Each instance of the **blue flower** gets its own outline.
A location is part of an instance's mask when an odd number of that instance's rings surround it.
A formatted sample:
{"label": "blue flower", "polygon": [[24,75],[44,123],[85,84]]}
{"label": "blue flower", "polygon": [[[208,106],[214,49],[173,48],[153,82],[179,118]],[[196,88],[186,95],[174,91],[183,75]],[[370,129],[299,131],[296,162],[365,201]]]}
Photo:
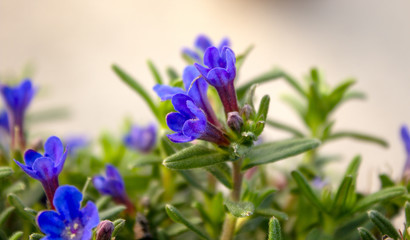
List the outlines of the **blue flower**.
{"label": "blue flower", "polygon": [[[10,122],[11,136],[12,148],[14,148],[14,143],[16,138],[18,138],[19,147],[23,149],[25,148],[24,125],[24,118],[26,110],[30,103],[35,93],[35,90],[30,80],[26,79],[21,82],[20,85],[12,87],[4,85],[0,85],[0,92],[2,96],[6,106],[9,117]],[[18,129],[19,136],[15,136],[16,132],[15,129]]]}
{"label": "blue flower", "polygon": [[68,155],[72,156],[77,154],[78,150],[85,147],[89,144],[89,142],[86,137],[82,136],[72,136],[65,139],[66,148],[67,148]]}
{"label": "blue flower", "polygon": [[406,161],[403,170],[403,179],[406,181],[410,180],[410,134],[408,129],[407,126],[402,126],[401,130],[401,134],[402,140],[403,141],[406,153]]}
{"label": "blue flower", "polygon": [[177,143],[187,142],[191,141],[195,139],[200,139],[212,142],[222,146],[228,146],[230,142],[222,132],[216,127],[212,124],[207,121],[205,113],[199,107],[195,105],[193,99],[187,95],[183,94],[176,94],[172,99],[172,103],[174,107],[178,112],[173,112],[168,114],[166,118],[167,124],[171,130],[175,131],[177,133],[167,135],[170,140]]}
{"label": "blue flower", "polygon": [[[202,63],[202,57],[207,48],[208,48],[214,45],[213,44],[211,40],[205,35],[200,34],[196,39],[194,45],[196,50],[192,50],[188,48],[184,48],[182,51],[184,56],[188,57],[191,61],[195,62],[199,62]],[[218,47],[221,51],[223,47],[228,47],[232,44],[230,44],[230,40],[227,38],[223,38]]]}
{"label": "blue flower", "polygon": [[132,127],[130,132],[124,137],[124,141],[127,146],[132,149],[134,149],[143,153],[148,153],[152,151],[156,144],[157,134],[157,128],[155,124],[151,124],[146,127],[140,127],[135,125]]}
{"label": "blue flower", "polygon": [[174,95],[182,93],[187,95],[192,98],[193,102],[200,108],[204,111],[209,122],[219,127],[221,126],[219,122],[211,105],[207,96],[208,84],[195,67],[191,65],[185,68],[183,74],[183,81],[186,91],[180,88],[176,87],[171,87],[166,85],[162,85],[158,84],[154,86],[154,90],[158,95],[162,101],[171,99]]}
{"label": "blue flower", "polygon": [[224,47],[221,52],[215,47],[209,47],[206,51],[204,57],[204,64],[208,67],[205,67],[195,62],[195,66],[208,83],[216,89],[223,105],[225,110],[226,116],[229,112],[238,111],[238,107],[235,89],[234,86],[234,80],[236,76],[236,68],[235,64],[236,60],[234,52],[230,48]]}
{"label": "blue flower", "polygon": [[52,208],[54,208],[53,204],[53,199],[55,192],[59,185],[58,177],[62,170],[67,156],[67,151],[65,151],[62,142],[57,136],[53,136],[48,138],[44,145],[45,152],[44,156],[37,152],[31,149],[26,151],[24,155],[25,165],[15,160],[14,161],[19,165],[21,169],[31,177],[38,180],[42,183],[44,190]]}
{"label": "blue flower", "polygon": [[37,218],[37,222],[40,229],[46,236],[41,239],[44,240],[89,240],[92,236],[92,229],[97,226],[100,220],[99,219],[98,211],[96,205],[92,202],[88,201],[84,208],[80,208],[83,197],[80,191],[73,186],[67,185],[63,186],[60,186],[57,190],[53,201],[57,211],[44,211],[40,212]]}
{"label": "blue flower", "polygon": [[92,181],[95,188],[103,195],[110,195],[115,202],[126,205],[129,211],[134,211],[134,206],[129,199],[125,190],[124,182],[122,177],[118,171],[113,165],[107,164],[106,167],[106,176],[98,175],[93,177]]}

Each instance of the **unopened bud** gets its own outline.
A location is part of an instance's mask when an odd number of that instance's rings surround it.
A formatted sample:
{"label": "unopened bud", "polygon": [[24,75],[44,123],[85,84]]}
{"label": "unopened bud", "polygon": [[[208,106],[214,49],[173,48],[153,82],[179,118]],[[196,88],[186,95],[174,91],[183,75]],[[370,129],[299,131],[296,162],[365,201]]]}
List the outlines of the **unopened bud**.
{"label": "unopened bud", "polygon": [[111,240],[112,234],[114,230],[114,225],[111,221],[107,220],[104,220],[99,223],[96,230],[96,240]]}
{"label": "unopened bud", "polygon": [[241,116],[240,116],[238,112],[234,111],[235,112],[230,112],[228,113],[227,124],[231,129],[237,132],[240,132],[243,125],[243,120]]}
{"label": "unopened bud", "polygon": [[252,106],[248,105],[250,104],[245,104],[241,110],[241,114],[246,120],[249,119],[253,112],[253,110]]}

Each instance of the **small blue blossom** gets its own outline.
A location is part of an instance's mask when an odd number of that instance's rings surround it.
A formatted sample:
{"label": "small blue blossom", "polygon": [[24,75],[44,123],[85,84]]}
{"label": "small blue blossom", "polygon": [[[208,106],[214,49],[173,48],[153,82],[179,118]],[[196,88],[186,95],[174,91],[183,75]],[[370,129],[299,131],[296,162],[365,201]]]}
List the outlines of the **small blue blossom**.
{"label": "small blue blossom", "polygon": [[67,137],[65,140],[65,144],[67,149],[68,155],[72,156],[76,155],[79,150],[88,146],[89,142],[86,137],[82,136],[70,136],[72,137]]}
{"label": "small blue blossom", "polygon": [[406,161],[403,170],[403,177],[406,181],[410,180],[410,134],[408,129],[407,126],[402,126],[401,130],[401,134],[402,140],[403,141],[406,153]]}
{"label": "small blue blossom", "polygon": [[[202,63],[202,58],[203,54],[206,50],[208,48],[214,45],[210,39],[210,38],[205,35],[200,34],[196,39],[194,43],[195,49],[196,50],[192,50],[188,48],[184,48],[182,51],[184,55],[194,62]],[[230,40],[227,38],[223,38],[218,47],[221,51],[223,47],[228,47],[232,44],[230,44]]]}
{"label": "small blue blossom", "polygon": [[124,137],[124,141],[127,146],[132,149],[134,149],[143,153],[148,153],[152,151],[156,144],[157,136],[157,128],[155,124],[150,124],[146,127],[132,126],[131,131]]}
{"label": "small blue blossom", "polygon": [[236,68],[235,64],[236,60],[234,52],[228,47],[224,47],[221,51],[214,47],[209,47],[206,51],[204,57],[204,63],[205,67],[195,62],[195,66],[208,83],[216,89],[223,105],[225,110],[226,116],[229,112],[238,111],[238,108],[236,94],[234,86],[234,80],[236,76]]}
{"label": "small blue blossom", "polygon": [[92,181],[95,188],[103,195],[108,195],[112,197],[115,202],[126,205],[129,211],[134,211],[134,205],[130,201],[125,190],[124,182],[122,177],[118,171],[113,165],[107,164],[106,167],[106,176],[98,175],[93,177]]}
{"label": "small blue blossom", "polygon": [[50,203],[52,208],[55,207],[52,205],[55,192],[59,185],[58,177],[62,170],[67,156],[67,151],[65,151],[62,142],[57,136],[53,136],[48,138],[44,145],[45,152],[44,156],[37,152],[31,149],[26,151],[24,155],[25,165],[15,160],[14,161],[19,165],[21,169],[31,177],[38,180],[42,183],[44,190]]}
{"label": "small blue blossom", "polygon": [[180,88],[176,87],[171,87],[166,85],[162,85],[158,84],[154,86],[154,90],[161,99],[163,101],[171,99],[174,95],[182,93],[187,95],[192,98],[195,104],[204,111],[208,120],[209,121],[216,126],[220,127],[220,124],[211,105],[207,96],[208,84],[195,67],[191,65],[185,68],[182,76],[185,89],[185,91]]}
{"label": "small blue blossom", "polygon": [[73,186],[65,185],[58,188],[55,194],[55,197],[53,201],[57,211],[44,211],[40,212],[37,218],[37,222],[40,229],[46,236],[41,239],[44,240],[89,240],[92,236],[92,229],[97,226],[100,220],[99,219],[98,211],[96,205],[92,202],[88,201],[84,208],[81,208],[81,204],[83,197],[80,191]]}
{"label": "small blue blossom", "polygon": [[[30,103],[35,93],[35,90],[30,80],[26,79],[21,82],[18,86],[10,87],[12,86],[2,85],[0,87],[0,92],[6,106],[9,117],[10,122],[11,136],[12,147],[14,148],[13,144],[14,144],[16,138],[18,138],[19,147],[23,149],[25,148],[24,125],[24,118],[26,110]],[[19,135],[15,136],[16,131],[13,130],[17,128]]]}
{"label": "small blue blossom", "polygon": [[168,114],[166,118],[167,124],[171,130],[175,131],[176,133],[167,135],[170,140],[177,143],[187,142],[191,141],[195,139],[200,139],[212,142],[222,146],[229,146],[229,141],[223,133],[216,127],[212,124],[207,121],[205,113],[199,107],[195,105],[193,99],[187,95],[183,94],[176,94],[172,99],[172,103],[174,107],[178,112],[173,112]]}
{"label": "small blue blossom", "polygon": [[0,131],[4,131],[5,133],[9,134],[10,130],[8,115],[6,110],[2,110],[0,113]]}
{"label": "small blue blossom", "polygon": [[324,188],[325,186],[329,184],[329,183],[327,179],[323,179],[320,177],[316,176],[312,181],[312,184],[314,188],[319,189],[319,190]]}

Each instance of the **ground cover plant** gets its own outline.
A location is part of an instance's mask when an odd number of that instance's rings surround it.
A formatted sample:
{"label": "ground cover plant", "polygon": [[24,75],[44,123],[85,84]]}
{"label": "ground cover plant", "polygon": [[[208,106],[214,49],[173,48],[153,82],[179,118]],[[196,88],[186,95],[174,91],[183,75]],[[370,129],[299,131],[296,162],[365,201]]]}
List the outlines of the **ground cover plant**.
{"label": "ground cover plant", "polygon": [[[298,80],[282,69],[275,68],[247,81],[238,82],[239,73],[253,47],[242,51],[232,48],[230,39],[224,39],[215,46],[207,36],[201,35],[196,38],[192,48],[183,48],[182,55],[188,66],[181,72],[169,67],[161,71],[149,60],[148,65],[154,80],[152,90],[145,88],[116,63],[111,68],[121,80],[147,104],[155,119],[151,124],[144,126],[129,122],[125,123],[127,132],[118,129],[124,138],[115,137],[117,133],[105,133],[93,141],[80,137],[64,139],[60,136],[48,136],[37,142],[29,136],[34,124],[29,124],[34,118],[27,113],[29,106],[42,86],[38,86],[30,79],[17,80],[13,83],[0,82],[0,92],[4,108],[0,115],[0,239],[94,239],[98,240],[121,239],[267,239],[271,240],[288,239],[410,239],[410,210],[408,184],[410,177],[410,135],[406,126],[402,127],[401,134],[407,155],[402,178],[399,182],[384,174],[379,174],[380,188],[373,193],[363,194],[356,189],[357,177],[361,161],[360,154],[351,160],[339,183],[329,184],[324,168],[334,159],[321,154],[321,148],[328,142],[346,138],[385,147],[389,144],[381,138],[354,130],[340,130],[334,128],[336,120],[332,115],[341,105],[365,98],[364,93],[352,89],[356,80],[347,79],[332,87],[328,85],[321,72],[315,68],[310,69],[304,80]],[[299,129],[278,120],[274,113],[269,113],[270,95],[256,96],[255,91],[259,86],[275,81],[285,81],[295,91],[283,98],[300,118],[306,129]],[[289,133],[290,138],[278,141],[267,141],[262,135],[268,127]],[[295,161],[292,169],[275,171],[276,177],[272,178],[272,170],[278,160]],[[396,229],[391,220],[402,212],[406,214],[402,228]]]}

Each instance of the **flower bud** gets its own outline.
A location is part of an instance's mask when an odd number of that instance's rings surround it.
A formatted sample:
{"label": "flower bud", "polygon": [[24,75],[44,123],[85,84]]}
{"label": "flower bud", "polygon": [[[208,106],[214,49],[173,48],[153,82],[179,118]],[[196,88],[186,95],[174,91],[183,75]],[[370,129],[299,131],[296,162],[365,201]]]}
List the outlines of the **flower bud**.
{"label": "flower bud", "polygon": [[235,112],[230,112],[228,113],[227,124],[231,129],[239,133],[240,132],[243,125],[243,120],[241,116],[240,116],[238,112],[234,111]]}
{"label": "flower bud", "polygon": [[245,104],[241,110],[241,112],[240,112],[243,117],[247,120],[248,120],[253,113],[253,110],[252,106],[248,105],[250,104]]}
{"label": "flower bud", "polygon": [[111,240],[112,234],[114,230],[114,225],[111,221],[107,220],[104,220],[99,223],[96,230],[96,240]]}

